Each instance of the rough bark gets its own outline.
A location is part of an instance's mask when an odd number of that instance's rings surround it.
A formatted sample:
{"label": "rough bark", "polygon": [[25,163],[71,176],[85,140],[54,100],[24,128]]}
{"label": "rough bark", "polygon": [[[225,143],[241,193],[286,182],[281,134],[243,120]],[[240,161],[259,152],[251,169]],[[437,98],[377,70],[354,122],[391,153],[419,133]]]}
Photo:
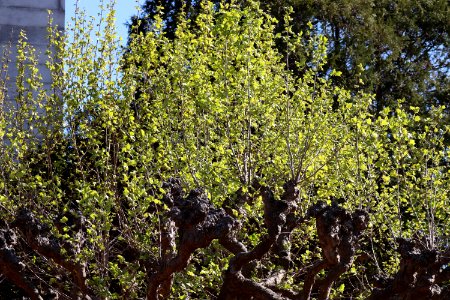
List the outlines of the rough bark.
{"label": "rough bark", "polygon": [[[350,268],[356,257],[356,253],[359,239],[366,227],[369,220],[367,211],[358,210],[351,214],[347,211],[334,204],[329,206],[322,201],[311,207],[308,212],[309,217],[315,217],[319,242],[322,252],[323,260],[319,262],[315,265],[307,276],[307,280],[304,286],[303,295],[304,299],[310,299],[311,291],[314,285],[318,285],[319,293],[318,299],[328,299],[333,283],[344,273]],[[315,278],[316,274],[323,269],[328,269],[327,275],[321,280],[316,283]]]}
{"label": "rough bark", "polygon": [[11,282],[21,289],[33,300],[38,299],[42,299],[41,295],[35,286],[30,282],[26,279],[27,275],[25,271],[25,265],[21,263],[15,252],[14,247],[17,243],[17,237],[15,233],[10,229],[8,225],[0,221],[0,225],[2,225],[0,231],[0,273],[4,276]]}
{"label": "rough bark", "polygon": [[[237,239],[240,223],[223,209],[215,207],[202,189],[194,189],[186,196],[183,192],[179,179],[171,179],[162,186],[167,192],[162,201],[171,209],[162,219],[159,238],[160,260],[141,259],[149,256],[122,241],[123,255],[138,263],[147,273],[146,299],[166,299],[170,297],[174,275],[187,267],[196,250],[208,247],[216,239],[221,246],[232,254],[227,270],[223,274],[223,280],[218,299],[230,300],[253,299],[287,299],[308,300],[313,296],[319,299],[329,299],[331,288],[351,266],[358,257],[359,244],[369,220],[368,212],[360,210],[349,212],[336,204],[328,205],[323,202],[316,203],[302,216],[297,212],[298,192],[293,182],[285,183],[284,192],[278,201],[270,187],[254,184],[254,191],[262,197],[264,212],[263,219],[266,232],[255,247],[250,248]],[[19,211],[14,221],[9,224],[0,220],[0,274],[20,289],[31,299],[45,299],[52,292],[44,289],[38,278],[33,277],[33,265],[22,256],[30,250],[46,260],[51,260],[69,273],[72,287],[71,299],[96,299],[96,294],[86,283],[88,278],[83,267],[70,256],[75,253],[61,254],[62,242],[52,235],[48,227],[41,223],[30,211],[24,209]],[[444,299],[448,293],[450,250],[428,249],[418,237],[410,240],[399,239],[400,268],[395,276],[378,280],[370,299]],[[310,219],[314,219],[322,258],[306,269],[302,289],[285,290],[278,285],[293,271],[302,269],[298,261],[292,261],[289,245],[292,231]],[[264,273],[258,281],[251,276],[257,265],[266,256],[283,269]],[[132,255],[124,254],[132,248]],[[318,274],[323,270],[325,274],[319,278]]]}
{"label": "rough bark", "polygon": [[43,224],[27,209],[21,209],[18,213],[15,219],[10,226],[5,225],[1,231],[0,244],[1,257],[0,259],[2,263],[0,269],[1,273],[9,280],[24,290],[27,295],[33,299],[41,299],[42,295],[54,293],[51,290],[39,291],[25,278],[24,265],[21,258],[16,255],[13,247],[22,248],[18,242],[11,243],[14,239],[10,238],[18,233],[28,247],[43,258],[51,260],[62,267],[71,274],[72,280],[72,299],[92,299],[89,295],[90,292],[86,284],[86,276],[84,268],[79,264],[61,254],[62,252],[61,242],[51,234],[49,228]]}
{"label": "rough bark", "polygon": [[398,251],[401,257],[399,271],[391,278],[380,278],[377,285],[369,299],[371,300],[380,299],[404,300],[421,299],[448,299],[448,287],[443,289],[440,285],[450,280],[450,271],[448,267],[450,262],[450,247],[443,251],[439,251],[435,249],[428,249],[424,240],[416,237],[412,239],[398,238]]}
{"label": "rough bark", "polygon": [[[177,186],[178,182],[172,182],[170,195],[166,196],[165,199],[172,208],[170,212],[170,217],[177,227],[179,239],[176,254],[174,257],[166,261],[160,261],[157,270],[149,276],[147,292],[147,299],[163,299],[166,290],[170,287],[173,274],[182,270],[187,266],[195,250],[202,248],[206,248],[213,240],[222,238],[229,234],[237,225],[236,221],[225,213],[224,209],[218,209],[211,203],[202,189],[193,190],[185,199],[181,193],[175,194],[171,191],[178,191],[182,188]],[[164,291],[160,291],[160,286],[165,286]]]}
{"label": "rough bark", "polygon": [[286,213],[288,213],[290,206],[286,201],[280,200],[276,201],[272,191],[266,187],[261,187],[261,194],[264,206],[264,220],[268,233],[263,237],[258,245],[250,251],[245,251],[238,253],[230,260],[229,267],[225,274],[225,278],[219,295],[219,299],[232,299],[238,295],[245,295],[259,299],[284,299],[268,288],[263,286],[244,277],[241,272],[243,267],[254,260],[259,260],[268,252],[279,236],[282,229],[286,221]]}

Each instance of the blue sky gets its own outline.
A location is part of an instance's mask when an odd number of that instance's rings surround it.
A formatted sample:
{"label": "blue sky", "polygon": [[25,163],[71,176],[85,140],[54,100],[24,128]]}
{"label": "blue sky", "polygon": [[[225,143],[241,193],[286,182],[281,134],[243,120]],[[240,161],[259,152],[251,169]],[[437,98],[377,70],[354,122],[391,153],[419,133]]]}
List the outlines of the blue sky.
{"label": "blue sky", "polygon": [[[116,18],[117,32],[122,38],[125,44],[127,37],[127,28],[124,24],[129,21],[131,16],[136,14],[137,11],[136,6],[143,4],[144,0],[116,0]],[[99,12],[98,6],[100,2],[99,0],[78,0],[78,4],[80,8],[84,8],[88,16],[96,16]],[[71,22],[71,18],[74,16],[75,6],[76,0],[65,0],[66,18],[66,23]],[[105,3],[109,1],[105,0]]]}

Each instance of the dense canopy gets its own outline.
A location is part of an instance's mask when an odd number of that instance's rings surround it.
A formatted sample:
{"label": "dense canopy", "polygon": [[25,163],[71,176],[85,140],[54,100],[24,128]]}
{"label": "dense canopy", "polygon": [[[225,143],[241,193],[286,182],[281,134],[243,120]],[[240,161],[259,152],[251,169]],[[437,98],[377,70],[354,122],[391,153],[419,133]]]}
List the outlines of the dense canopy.
{"label": "dense canopy", "polygon": [[[274,31],[281,34],[285,29],[284,17],[289,10],[292,30],[295,34],[306,32],[314,36],[323,35],[328,39],[327,61],[321,73],[325,74],[335,69],[340,70],[344,74],[335,82],[350,90],[354,90],[356,84],[365,91],[375,94],[372,110],[379,113],[385,106],[393,105],[399,99],[405,99],[408,104],[420,107],[423,113],[432,105],[448,105],[449,91],[450,15],[449,2],[444,0],[430,1],[426,0],[376,1],[321,0],[317,1],[303,0],[278,0],[276,1],[261,1],[261,5],[268,13],[279,21]],[[146,0],[143,5],[143,14],[135,17],[130,24],[135,25],[140,21],[140,26],[134,28],[144,33],[149,30],[153,21],[152,17],[158,14],[158,7],[163,13],[164,29],[168,38],[173,39],[181,17],[194,20],[200,11],[201,1],[192,1],[178,0],[172,1]],[[308,62],[308,52],[302,47],[289,53],[285,43],[279,41],[276,48],[285,56],[289,56],[290,67],[298,72],[303,72],[303,63]],[[232,2],[243,7],[247,6],[253,1],[237,0]],[[357,74],[361,74],[364,84],[358,84]],[[301,67],[297,69],[294,62],[302,62]],[[221,1],[213,1],[217,4]]]}
{"label": "dense canopy", "polygon": [[[316,16],[304,29],[296,21],[298,10],[281,12],[279,21],[255,0],[244,5],[202,1],[193,12],[180,10],[174,26],[161,7],[149,14],[144,31],[134,30],[123,52],[114,34],[114,10],[104,14],[97,24],[78,14],[70,39],[49,28],[50,48],[56,50],[56,58],[50,54],[48,66],[54,80],[51,92],[42,88],[33,53],[24,36],[19,44],[17,97],[10,102],[1,94],[0,134],[3,142],[0,146],[0,292],[1,298],[62,299],[367,299],[444,299],[450,293],[449,202],[449,164],[447,111],[443,104],[422,106],[427,95],[415,89],[419,102],[388,92],[382,99],[396,99],[379,106],[378,96],[366,87],[379,84],[361,61],[361,68],[338,68],[337,44],[325,36],[328,32]],[[352,49],[341,36],[341,50]],[[98,40],[91,40],[96,31]]]}

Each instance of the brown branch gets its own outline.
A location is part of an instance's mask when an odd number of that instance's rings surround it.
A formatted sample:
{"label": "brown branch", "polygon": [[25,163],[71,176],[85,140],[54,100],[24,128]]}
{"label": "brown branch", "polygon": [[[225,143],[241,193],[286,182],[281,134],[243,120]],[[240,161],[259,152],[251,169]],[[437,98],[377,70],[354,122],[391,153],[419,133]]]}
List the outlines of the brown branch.
{"label": "brown branch", "polygon": [[[179,239],[176,255],[171,259],[167,261],[161,261],[156,271],[149,275],[149,281],[147,289],[147,299],[160,299],[164,296],[161,290],[162,285],[166,291],[171,286],[171,282],[173,274],[182,270],[187,266],[195,250],[201,248],[206,248],[215,239],[223,239],[237,226],[237,222],[221,209],[216,209],[201,189],[192,190],[186,198],[183,198],[181,193],[165,198],[171,200],[173,205],[170,213],[170,217],[178,229],[178,235]],[[178,183],[173,180],[172,184],[177,185]]]}
{"label": "brown branch", "polygon": [[264,221],[268,232],[261,240],[258,245],[254,247],[251,251],[246,251],[238,253],[230,260],[228,269],[225,273],[225,278],[218,299],[228,299],[234,295],[243,293],[243,285],[250,295],[256,299],[285,299],[276,293],[260,284],[254,282],[244,277],[241,272],[244,266],[255,260],[260,260],[264,255],[268,253],[272,246],[276,241],[286,220],[286,215],[290,207],[288,203],[284,201],[277,201],[272,191],[267,187],[260,187],[259,189],[263,200],[264,208]]}
{"label": "brown branch", "polygon": [[424,242],[417,236],[412,239],[406,239],[400,238],[397,240],[399,245],[397,250],[401,257],[399,270],[394,277],[385,279],[381,282],[378,282],[378,286],[374,289],[369,299],[373,300],[378,299],[397,299],[401,300],[412,299],[448,299],[448,293],[439,285],[450,279],[450,275],[447,267],[449,262],[448,250],[440,252],[436,249],[427,249]]}
{"label": "brown branch", "polygon": [[13,246],[17,243],[17,238],[14,232],[5,224],[0,224],[2,228],[0,228],[0,273],[8,279],[12,283],[23,290],[32,300],[41,300],[43,299],[34,285],[26,279],[25,267],[23,263],[21,263],[15,253]]}
{"label": "brown branch", "polygon": [[49,228],[38,221],[31,212],[25,209],[21,209],[17,215],[15,221],[11,224],[13,228],[17,228],[28,245],[32,249],[41,255],[52,260],[59,265],[63,267],[72,274],[74,282],[75,294],[81,293],[79,296],[87,297],[88,291],[86,284],[86,276],[84,268],[79,264],[73,262],[62,255],[60,243],[56,238],[51,235]]}
{"label": "brown branch", "polygon": [[[244,277],[240,272],[232,272],[229,268],[225,273],[225,277],[221,292],[218,297],[218,300],[228,300],[235,299],[236,295],[239,295],[239,299],[247,299],[270,300],[283,300],[287,299],[269,288],[264,286],[249,279]],[[232,291],[239,291],[239,293],[229,293]],[[225,291],[223,287],[230,289],[229,291]]]}
{"label": "brown branch", "polygon": [[308,272],[304,282],[303,291],[303,297],[300,299],[310,299],[311,293],[315,282],[316,276],[321,270],[326,268],[327,267],[327,263],[325,261],[321,260],[316,262],[315,262],[311,269]]}
{"label": "brown branch", "polygon": [[276,240],[276,241],[271,250],[276,256],[276,258],[273,262],[287,269],[293,265],[291,257],[291,245],[290,240],[292,231],[297,227],[304,222],[304,218],[298,218],[296,215],[297,206],[296,203],[298,201],[299,191],[294,181],[290,180],[283,185],[284,191],[281,199],[286,202],[290,206],[286,215],[286,220],[283,226],[281,231]]}
{"label": "brown branch", "polygon": [[322,202],[318,202],[308,210],[307,217],[316,217],[316,226],[319,240],[319,244],[322,250],[323,260],[314,265],[307,275],[303,291],[303,298],[309,300],[313,288],[315,284],[315,276],[323,269],[330,269],[325,278],[317,282],[319,293],[319,299],[328,299],[332,286],[337,279],[350,268],[356,256],[359,238],[366,227],[368,222],[368,215],[366,211],[358,210],[351,214],[335,204],[329,206]]}

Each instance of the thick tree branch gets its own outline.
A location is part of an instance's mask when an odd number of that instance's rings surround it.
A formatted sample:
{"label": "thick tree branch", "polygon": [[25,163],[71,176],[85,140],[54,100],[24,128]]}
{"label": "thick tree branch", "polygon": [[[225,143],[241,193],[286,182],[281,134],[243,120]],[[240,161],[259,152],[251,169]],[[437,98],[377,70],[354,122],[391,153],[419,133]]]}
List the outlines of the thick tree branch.
{"label": "thick tree branch", "polygon": [[[202,189],[192,190],[186,198],[182,198],[182,193],[176,194],[172,194],[165,199],[171,199],[173,205],[170,213],[170,217],[174,222],[178,230],[178,245],[176,255],[171,259],[167,261],[161,261],[156,271],[149,275],[149,281],[147,291],[147,299],[159,299],[162,295],[160,287],[165,284],[165,289],[169,288],[171,279],[174,273],[183,270],[188,264],[195,250],[201,248],[205,248],[215,239],[223,239],[237,226],[237,222],[232,218],[226,214],[224,210],[215,208]],[[171,183],[175,186],[178,184],[174,181]]]}
{"label": "thick tree branch", "polygon": [[86,276],[85,269],[79,264],[75,263],[61,254],[62,250],[60,243],[56,238],[51,235],[49,228],[38,221],[31,212],[25,209],[21,209],[16,217],[15,221],[11,224],[13,228],[17,228],[28,245],[32,249],[41,255],[52,260],[59,265],[63,267],[72,274],[74,282],[74,298],[76,294],[79,294],[75,297],[88,297],[88,289],[86,285]]}
{"label": "thick tree branch", "polygon": [[284,201],[277,201],[272,191],[267,187],[260,187],[260,190],[264,206],[264,221],[268,232],[261,240],[258,245],[250,251],[247,251],[238,253],[230,260],[229,267],[225,274],[225,278],[219,295],[219,299],[228,299],[237,294],[242,294],[242,286],[246,286],[253,293],[249,294],[257,299],[284,299],[282,297],[271,290],[244,277],[241,272],[243,267],[254,260],[260,260],[264,255],[268,253],[272,246],[276,241],[286,220],[286,214],[290,208],[289,204]]}
{"label": "thick tree branch", "polygon": [[32,300],[40,300],[44,299],[41,297],[39,292],[33,284],[26,279],[26,275],[24,271],[25,267],[23,263],[20,262],[18,257],[17,257],[13,247],[17,242],[17,237],[13,231],[5,224],[1,220],[0,222],[0,274],[4,275],[7,279],[18,287],[22,289]]}
{"label": "thick tree branch", "polygon": [[307,216],[316,218],[316,225],[320,246],[322,249],[323,260],[315,264],[307,276],[304,286],[303,295],[304,299],[310,300],[311,292],[314,286],[316,274],[323,269],[329,269],[327,275],[321,280],[317,282],[319,293],[319,299],[328,299],[332,286],[337,279],[350,268],[355,258],[359,239],[368,224],[368,215],[366,211],[358,210],[351,214],[335,204],[329,206],[322,202],[318,202],[309,209]]}
{"label": "thick tree branch", "polygon": [[450,279],[448,264],[450,260],[448,255],[450,250],[446,250],[441,252],[435,249],[427,249],[424,242],[417,237],[410,239],[398,238],[398,251],[401,256],[399,272],[392,278],[388,278],[378,283],[378,286],[373,290],[372,294],[369,298],[370,300],[381,299],[398,299],[402,300],[411,299],[448,299],[448,293],[439,285]]}

